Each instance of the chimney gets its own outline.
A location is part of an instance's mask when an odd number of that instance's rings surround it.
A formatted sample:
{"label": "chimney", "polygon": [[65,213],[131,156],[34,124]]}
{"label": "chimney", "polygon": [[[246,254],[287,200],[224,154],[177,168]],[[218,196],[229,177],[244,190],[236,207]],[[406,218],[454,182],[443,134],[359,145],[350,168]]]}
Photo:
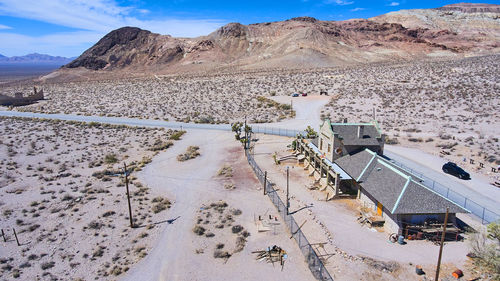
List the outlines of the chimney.
{"label": "chimney", "polygon": [[358,138],[363,138],[364,132],[364,125],[359,125],[358,128]]}

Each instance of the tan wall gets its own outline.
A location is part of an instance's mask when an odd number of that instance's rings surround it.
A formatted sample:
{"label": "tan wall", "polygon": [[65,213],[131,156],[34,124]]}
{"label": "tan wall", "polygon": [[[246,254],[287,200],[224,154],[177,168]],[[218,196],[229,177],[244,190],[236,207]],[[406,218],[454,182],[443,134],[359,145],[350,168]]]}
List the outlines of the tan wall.
{"label": "tan wall", "polygon": [[[384,230],[388,233],[399,233],[400,227],[397,222],[397,216],[391,216],[387,211],[387,210],[384,205],[383,208],[382,216],[385,220],[384,225]],[[376,202],[372,201],[372,200],[361,188],[360,200],[362,203],[362,205],[376,212]]]}

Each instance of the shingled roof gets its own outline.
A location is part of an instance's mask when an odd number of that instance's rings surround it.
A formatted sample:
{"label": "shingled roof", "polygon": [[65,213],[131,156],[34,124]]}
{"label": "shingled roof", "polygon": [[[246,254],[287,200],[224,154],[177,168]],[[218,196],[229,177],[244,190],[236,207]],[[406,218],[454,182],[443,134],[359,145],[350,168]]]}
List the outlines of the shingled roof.
{"label": "shingled roof", "polygon": [[396,166],[368,149],[351,156],[345,156],[336,160],[335,163],[339,166],[362,186],[362,188],[372,196],[393,214],[423,214],[444,213],[446,208],[449,207],[451,213],[466,213],[468,211],[418,182],[419,179],[408,172]]}
{"label": "shingled roof", "polygon": [[[376,123],[331,123],[331,128],[334,133],[339,135],[343,142],[344,146],[359,146],[357,145],[364,146],[379,145],[379,141],[376,139],[380,139],[383,136],[377,127]],[[358,137],[358,129],[360,126],[363,127],[363,132],[361,137]]]}

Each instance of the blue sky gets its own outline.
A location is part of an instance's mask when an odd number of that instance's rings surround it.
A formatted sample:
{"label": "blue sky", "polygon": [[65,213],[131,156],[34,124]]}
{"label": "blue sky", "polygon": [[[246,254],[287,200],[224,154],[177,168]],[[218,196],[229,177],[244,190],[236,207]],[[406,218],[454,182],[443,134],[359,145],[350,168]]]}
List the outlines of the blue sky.
{"label": "blue sky", "polygon": [[[71,57],[79,55],[110,31],[123,26],[135,26],[155,32],[174,36],[193,37],[205,35],[230,22],[239,22],[245,24],[283,20],[299,16],[310,16],[322,20],[343,20],[353,18],[366,18],[402,9],[434,8],[460,1],[400,0],[293,0],[285,1],[279,0],[225,1],[175,0],[152,1],[143,0],[0,0],[0,53],[7,56],[22,55],[34,52]],[[499,4],[499,0],[488,2]]]}

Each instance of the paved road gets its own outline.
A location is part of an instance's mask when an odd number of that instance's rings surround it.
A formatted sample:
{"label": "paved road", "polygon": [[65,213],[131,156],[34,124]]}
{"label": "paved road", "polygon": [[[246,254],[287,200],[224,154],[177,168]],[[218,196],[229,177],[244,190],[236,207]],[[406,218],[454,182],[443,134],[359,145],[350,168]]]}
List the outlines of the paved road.
{"label": "paved road", "polygon": [[[483,211],[480,206],[485,207],[496,214],[500,214],[500,190],[493,187],[483,179],[473,176],[473,180],[462,184],[450,176],[442,174],[439,169],[442,164],[445,160],[439,158],[435,159],[427,159],[422,152],[417,152],[408,153],[402,148],[387,146],[385,151],[387,156],[411,168],[424,173],[429,177],[445,185],[458,194],[451,199],[463,205],[465,197],[469,200],[467,207],[477,214]],[[176,122],[171,122],[156,120],[115,117],[88,116],[60,114],[47,114],[26,112],[8,111],[0,111],[0,116],[32,117],[37,118],[57,119],[71,121],[94,122],[123,125],[174,128],[230,131],[231,127],[227,124],[200,124]],[[267,134],[281,135],[285,132],[282,126],[288,124],[293,129],[301,129],[312,122],[317,121],[315,115],[302,112],[318,111],[325,102],[322,100],[318,100],[308,107],[294,107],[297,111],[297,116],[303,116],[302,120],[300,120],[303,125],[299,128],[297,122],[293,120],[284,122],[281,126],[281,130],[267,130]],[[486,212],[486,216],[495,218],[495,214]],[[259,123],[259,126],[264,127],[268,125],[275,127],[276,123],[264,125]],[[471,201],[476,203],[481,206],[474,205]],[[289,136],[296,135],[292,132]],[[307,118],[314,118],[310,120]],[[425,161],[428,163],[421,163]]]}
{"label": "paved road", "polygon": [[[464,181],[450,175],[444,174],[441,170],[442,165],[448,160],[418,151],[418,156],[415,155],[417,149],[412,149],[390,146],[385,146],[384,155],[412,169],[424,174],[428,178],[424,178],[424,184],[433,188],[438,192],[442,194],[447,194],[451,200],[458,203],[462,206],[466,206],[470,211],[479,216],[482,216],[482,209],[477,205],[480,205],[497,214],[497,216],[485,210],[485,216],[487,220],[494,220],[495,217],[500,219],[500,190],[486,182],[478,175],[471,173],[472,180]],[[438,182],[439,184],[433,183],[432,180]],[[449,193],[446,188],[450,189]]]}

